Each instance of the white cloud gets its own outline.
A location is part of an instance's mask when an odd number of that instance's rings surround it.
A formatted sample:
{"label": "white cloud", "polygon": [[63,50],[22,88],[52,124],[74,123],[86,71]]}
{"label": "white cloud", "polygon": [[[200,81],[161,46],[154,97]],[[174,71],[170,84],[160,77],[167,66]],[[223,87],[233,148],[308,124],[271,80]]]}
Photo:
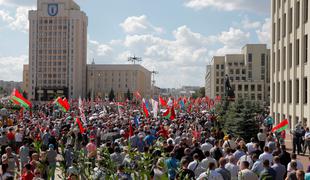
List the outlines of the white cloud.
{"label": "white cloud", "polygon": [[214,8],[227,11],[240,10],[255,11],[261,13],[261,12],[265,13],[269,13],[269,11],[270,1],[268,0],[185,0],[185,6],[198,10],[205,9],[205,8],[214,7]]}
{"label": "white cloud", "polygon": [[262,43],[270,44],[271,38],[271,33],[272,29],[271,20],[270,18],[266,18],[264,23],[261,28],[256,31],[258,38],[261,44]]}
{"label": "white cloud", "polygon": [[163,33],[164,31],[161,27],[157,27],[150,23],[148,20],[146,15],[143,15],[139,16],[133,16],[126,18],[126,20],[119,25],[123,28],[124,32],[131,34],[135,34],[152,33]]}
{"label": "white cloud", "polygon": [[28,62],[28,56],[26,55],[21,55],[19,56],[14,56],[0,57],[0,78],[1,80],[12,81],[21,81],[23,76],[22,74],[23,70],[23,64],[29,63]]}
{"label": "white cloud", "polygon": [[256,29],[260,27],[261,26],[261,22],[259,21],[252,21],[247,17],[244,18],[246,19],[243,19],[241,23],[243,28],[246,29]]}
{"label": "white cloud", "polygon": [[36,0],[0,0],[0,5],[9,6],[34,6],[36,4]]}
{"label": "white cloud", "polygon": [[30,9],[34,9],[31,7],[21,6],[16,8],[16,11],[14,16],[11,16],[9,12],[4,10],[0,10],[0,19],[5,22],[10,29],[27,33],[29,28],[28,16],[28,12]]}
{"label": "white cloud", "polygon": [[245,44],[249,41],[250,35],[250,33],[249,32],[245,32],[240,29],[236,29],[236,28],[231,27],[230,26],[229,31],[225,31],[220,34],[219,39],[220,42],[229,47],[232,47],[237,48]]}

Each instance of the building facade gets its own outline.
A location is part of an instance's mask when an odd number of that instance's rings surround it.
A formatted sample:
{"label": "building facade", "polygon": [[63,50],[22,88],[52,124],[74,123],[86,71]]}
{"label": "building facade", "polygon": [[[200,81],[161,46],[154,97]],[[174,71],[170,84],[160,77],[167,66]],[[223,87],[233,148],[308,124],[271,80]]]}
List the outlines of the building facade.
{"label": "building facade", "polygon": [[309,5],[308,0],[286,0],[282,1],[278,0],[271,0],[272,12],[272,29],[271,66],[270,70],[271,74],[271,95],[270,104],[271,116],[275,119],[277,124],[284,119],[288,119],[290,123],[290,128],[294,127],[297,122],[300,121],[305,125],[310,126],[310,108],[309,104],[310,100],[309,88],[310,72],[310,67],[308,62],[309,56],[309,34],[310,30],[309,17]]}
{"label": "building facade", "polygon": [[141,94],[142,97],[149,97],[152,95],[151,78],[151,72],[140,65],[136,64],[131,64],[117,65],[111,64],[107,65],[103,64],[97,64],[91,63],[93,64],[87,65],[87,97],[96,97],[107,98],[112,88],[116,99],[124,99],[128,91],[132,94],[137,91]]}
{"label": "building facade", "polygon": [[29,65],[23,65],[23,79],[22,90],[26,92],[30,91],[29,90]]}
{"label": "building facade", "polygon": [[6,81],[0,80],[0,97],[2,97],[9,96],[12,92],[14,88],[18,89],[22,94],[22,87],[23,83],[22,82]]}
{"label": "building facade", "polygon": [[62,95],[71,98],[77,98],[80,96],[84,97],[86,94],[86,86],[82,86],[86,83],[87,42],[87,31],[88,19],[86,15],[73,0],[37,0],[37,10],[29,11],[29,88],[28,93],[31,100],[49,100],[55,98],[55,96]]}
{"label": "building facade", "polygon": [[243,98],[248,100],[261,102],[263,104],[269,102],[269,88],[269,54],[270,52],[265,44],[246,44],[242,49],[242,54],[227,54],[223,56],[214,56],[211,61],[211,65],[207,65],[207,69],[205,79],[205,83],[206,95],[212,98],[215,98],[215,96],[220,96],[224,97],[225,93],[224,86],[226,75],[228,75],[232,89],[234,89],[236,99],[237,98]]}

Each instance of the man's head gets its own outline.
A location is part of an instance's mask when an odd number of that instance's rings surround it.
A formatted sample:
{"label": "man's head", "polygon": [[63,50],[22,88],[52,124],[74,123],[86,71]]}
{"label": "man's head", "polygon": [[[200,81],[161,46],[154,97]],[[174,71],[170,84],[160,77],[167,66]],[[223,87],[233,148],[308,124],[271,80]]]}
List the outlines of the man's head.
{"label": "man's head", "polygon": [[249,162],[247,161],[242,161],[241,164],[241,170],[248,169],[249,167]]}
{"label": "man's head", "polygon": [[297,170],[297,163],[294,159],[293,161],[291,161],[290,165],[293,170]]}
{"label": "man's head", "polygon": [[210,162],[208,166],[209,170],[214,170],[215,168],[215,163],[214,162]]}
{"label": "man's head", "polygon": [[221,159],[220,157],[219,164],[220,167],[225,167],[226,163],[227,163],[226,159],[222,157]]}
{"label": "man's head", "polygon": [[195,160],[199,160],[199,156],[196,152],[193,156],[194,161]]}
{"label": "man's head", "polygon": [[264,152],[269,152],[269,149],[266,145],[264,148]]}
{"label": "man's head", "polygon": [[279,156],[275,156],[273,160],[275,164],[281,163],[280,162],[280,157]]}
{"label": "man's head", "polygon": [[268,168],[270,164],[269,160],[265,159],[263,162],[263,166],[266,168]]}
{"label": "man's head", "polygon": [[291,154],[291,159],[296,160],[297,159],[297,155],[294,153]]}

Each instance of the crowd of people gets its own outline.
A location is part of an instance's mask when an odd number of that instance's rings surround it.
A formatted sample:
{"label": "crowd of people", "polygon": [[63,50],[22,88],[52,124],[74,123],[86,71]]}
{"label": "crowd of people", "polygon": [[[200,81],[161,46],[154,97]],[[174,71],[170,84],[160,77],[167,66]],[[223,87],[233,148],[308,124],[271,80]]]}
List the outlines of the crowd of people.
{"label": "crowd of people", "polygon": [[[268,180],[297,180],[310,179],[310,164],[302,164],[298,157],[300,153],[308,154],[310,163],[310,135],[309,127],[303,127],[299,124],[292,128],[294,153],[289,153],[283,140],[285,135],[271,133],[270,127],[262,125],[256,137],[247,140],[224,132],[206,112],[188,112],[178,113],[174,120],[166,119],[160,116],[145,118],[137,105],[127,104],[124,111],[120,112],[116,103],[100,102],[84,103],[83,107],[85,114],[85,120],[79,116],[79,106],[77,102],[71,102],[71,110],[65,113],[52,103],[41,104],[33,107],[31,111],[19,111],[10,109],[7,101],[2,103],[5,109],[0,110],[1,130],[0,142],[1,150],[1,180],[20,179],[24,180],[57,179],[105,179],[109,176],[115,179],[150,179],[159,180],[163,179],[175,180],[191,179],[224,180],[253,180],[257,179]],[[93,169],[88,177],[82,174],[83,169],[80,162],[81,158],[77,152],[82,152],[89,163],[84,166]],[[76,121],[82,122],[82,127]]]}

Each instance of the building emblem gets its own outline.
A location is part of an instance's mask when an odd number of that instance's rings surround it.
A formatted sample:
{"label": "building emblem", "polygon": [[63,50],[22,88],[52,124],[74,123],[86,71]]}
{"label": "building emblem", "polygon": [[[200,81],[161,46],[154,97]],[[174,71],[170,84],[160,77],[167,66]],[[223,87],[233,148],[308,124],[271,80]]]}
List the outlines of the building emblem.
{"label": "building emblem", "polygon": [[48,4],[48,14],[51,16],[56,16],[58,12],[58,4]]}

